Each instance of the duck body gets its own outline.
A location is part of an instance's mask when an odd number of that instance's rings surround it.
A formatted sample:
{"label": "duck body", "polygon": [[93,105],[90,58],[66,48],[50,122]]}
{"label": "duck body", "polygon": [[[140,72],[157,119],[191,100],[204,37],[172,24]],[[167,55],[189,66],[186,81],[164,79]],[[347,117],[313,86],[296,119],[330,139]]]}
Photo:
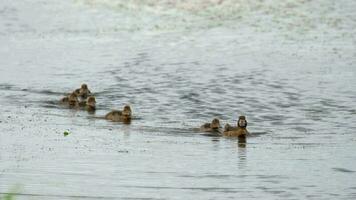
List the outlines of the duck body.
{"label": "duck body", "polygon": [[200,129],[201,132],[214,132],[219,133],[220,131],[220,124],[219,120],[215,118],[216,119],[213,119],[211,123],[206,123],[201,126]]}
{"label": "duck body", "polygon": [[110,112],[105,115],[105,119],[116,122],[125,122],[129,123],[131,121],[132,117],[131,112],[131,108],[129,106],[125,106],[123,110],[114,110]]}
{"label": "duck body", "polygon": [[89,112],[95,112],[96,108],[96,100],[94,96],[89,96],[87,100],[79,102],[79,106],[83,108]]}
{"label": "duck body", "polygon": [[84,108],[90,113],[92,113],[96,111],[96,107],[94,106],[88,105]]}
{"label": "duck body", "polygon": [[79,107],[79,101],[77,95],[75,93],[71,93],[71,94],[67,96],[62,98],[60,101],[61,104],[69,106],[69,108],[75,108]]}
{"label": "duck body", "polygon": [[229,137],[245,137],[250,134],[249,133],[246,128],[247,126],[247,122],[245,116],[240,116],[236,127],[229,125],[231,124],[226,124],[224,128],[223,135]]}
{"label": "duck body", "polygon": [[246,128],[236,127],[234,127],[228,124],[227,123],[224,129],[223,135],[225,136],[232,137],[242,137],[248,135],[249,135],[249,133]]}
{"label": "duck body", "polygon": [[65,104],[69,102],[69,97],[67,96],[65,97],[63,97],[60,101],[61,104]]}

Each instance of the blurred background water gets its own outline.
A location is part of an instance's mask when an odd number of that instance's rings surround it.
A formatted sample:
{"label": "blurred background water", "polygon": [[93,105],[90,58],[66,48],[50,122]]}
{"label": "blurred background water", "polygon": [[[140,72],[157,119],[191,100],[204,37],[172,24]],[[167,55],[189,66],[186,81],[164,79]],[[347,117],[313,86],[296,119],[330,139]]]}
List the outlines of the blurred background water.
{"label": "blurred background water", "polygon": [[[257,199],[350,199],[356,198],[356,157],[354,153],[356,149],[356,67],[356,2],[349,0],[282,1],[212,0],[177,1],[165,0],[70,0],[58,1],[30,0],[18,1],[2,0],[0,7],[0,197],[17,186],[18,199]],[[86,82],[97,97],[98,109],[94,116],[102,116],[112,109],[131,104],[136,119],[129,126],[98,119],[83,111],[64,109],[56,103],[64,94],[78,87]],[[246,146],[239,146],[235,139],[205,136],[193,130],[217,116],[225,123],[235,123],[238,115],[246,115],[252,136],[248,138]],[[72,133],[66,137],[62,135],[66,129]]]}

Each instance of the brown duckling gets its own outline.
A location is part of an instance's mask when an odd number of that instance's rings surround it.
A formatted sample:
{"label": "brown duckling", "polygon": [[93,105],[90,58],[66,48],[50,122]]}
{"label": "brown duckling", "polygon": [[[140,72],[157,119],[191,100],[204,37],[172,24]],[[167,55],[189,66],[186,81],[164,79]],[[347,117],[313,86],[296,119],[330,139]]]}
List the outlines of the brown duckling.
{"label": "brown duckling", "polygon": [[79,104],[78,97],[76,93],[75,92],[71,93],[71,94],[67,96],[62,98],[60,101],[60,103],[65,104],[71,106],[78,106]]}
{"label": "brown duckling", "polygon": [[219,132],[220,124],[219,119],[215,118],[216,119],[213,119],[211,123],[207,123],[203,124],[200,128],[200,131],[205,132]]}
{"label": "brown duckling", "polygon": [[94,112],[96,109],[96,100],[94,96],[90,96],[87,100],[86,109],[88,112]]}
{"label": "brown duckling", "polygon": [[131,108],[129,105],[125,105],[122,111],[116,110],[114,110],[105,115],[105,119],[117,122],[130,122],[132,117],[132,113]]}
{"label": "brown duckling", "polygon": [[79,106],[82,107],[83,107],[89,112],[94,112],[96,109],[96,100],[94,96],[90,96],[86,101],[83,101],[79,102]]}
{"label": "brown duckling", "polygon": [[87,84],[83,84],[82,83],[81,88],[79,88],[74,91],[78,96],[79,97],[83,99],[85,99],[90,96],[91,96],[91,93],[89,89],[88,88]]}
{"label": "brown duckling", "polygon": [[225,125],[223,134],[225,135],[223,136],[236,137],[246,137],[244,136],[249,135],[249,133],[246,128],[247,126],[247,121],[245,116],[240,116],[238,121],[237,123],[237,127],[234,127],[228,124]]}
{"label": "brown duckling", "polygon": [[77,97],[77,94],[74,92],[72,93],[71,94],[67,96],[62,98],[60,101],[61,104],[67,105],[71,107],[78,107],[79,105],[79,101]]}
{"label": "brown duckling", "polygon": [[78,107],[79,105],[79,101],[77,95],[74,93],[73,93],[69,96],[68,105],[71,107]]}
{"label": "brown duckling", "polygon": [[64,97],[60,100],[61,105],[62,104],[67,104],[69,100],[69,95]]}

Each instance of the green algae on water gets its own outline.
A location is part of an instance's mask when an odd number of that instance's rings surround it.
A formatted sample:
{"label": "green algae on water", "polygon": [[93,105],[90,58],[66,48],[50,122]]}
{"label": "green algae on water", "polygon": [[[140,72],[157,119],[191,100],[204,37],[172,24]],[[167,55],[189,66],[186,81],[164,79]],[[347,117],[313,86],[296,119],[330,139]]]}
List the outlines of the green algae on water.
{"label": "green algae on water", "polygon": [[67,136],[71,133],[67,130],[66,131],[65,130],[63,134],[65,135],[63,136]]}

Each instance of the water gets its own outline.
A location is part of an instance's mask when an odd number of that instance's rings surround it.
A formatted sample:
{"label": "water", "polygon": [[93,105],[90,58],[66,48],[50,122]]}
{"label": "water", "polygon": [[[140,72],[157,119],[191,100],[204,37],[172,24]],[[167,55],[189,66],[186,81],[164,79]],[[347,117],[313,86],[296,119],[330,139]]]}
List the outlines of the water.
{"label": "water", "polygon": [[[350,0],[336,1],[295,1],[291,2],[267,1],[144,1],[69,1],[15,1],[5,0],[0,3],[0,188],[1,196],[14,190],[18,193],[17,199],[237,199],[352,199],[356,197],[355,137],[356,123],[356,69],[355,32],[356,28],[355,3]],[[85,82],[96,95],[98,106],[95,116],[103,116],[109,111],[129,103],[137,120],[128,125],[101,120],[86,112],[65,109],[56,104],[57,99]],[[236,123],[237,116],[246,114],[251,134],[244,147],[234,139],[204,136],[193,129],[217,116],[224,123]],[[66,137],[62,136],[65,129],[72,133]]]}

